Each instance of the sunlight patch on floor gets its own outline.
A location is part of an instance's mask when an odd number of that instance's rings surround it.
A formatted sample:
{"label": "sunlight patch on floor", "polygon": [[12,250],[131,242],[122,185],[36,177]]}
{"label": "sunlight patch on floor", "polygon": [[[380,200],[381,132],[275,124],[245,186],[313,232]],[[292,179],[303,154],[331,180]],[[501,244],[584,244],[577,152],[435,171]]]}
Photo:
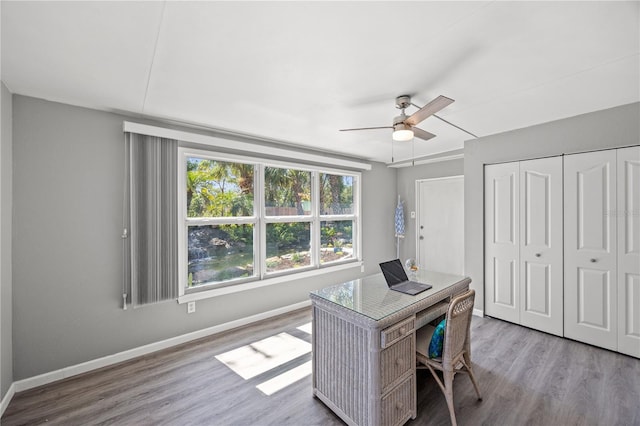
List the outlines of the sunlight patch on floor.
{"label": "sunlight patch on floor", "polygon": [[288,362],[300,356],[307,354],[311,352],[311,344],[286,333],[281,333],[216,356],[215,358],[226,365],[245,380],[256,376]]}
{"label": "sunlight patch on floor", "polygon": [[310,322],[301,326],[297,327],[297,329],[302,331],[311,335],[312,333],[312,323]]}
{"label": "sunlight patch on floor", "polygon": [[286,387],[311,374],[312,374],[312,360],[305,363],[273,378],[256,386],[261,391],[268,396]]}

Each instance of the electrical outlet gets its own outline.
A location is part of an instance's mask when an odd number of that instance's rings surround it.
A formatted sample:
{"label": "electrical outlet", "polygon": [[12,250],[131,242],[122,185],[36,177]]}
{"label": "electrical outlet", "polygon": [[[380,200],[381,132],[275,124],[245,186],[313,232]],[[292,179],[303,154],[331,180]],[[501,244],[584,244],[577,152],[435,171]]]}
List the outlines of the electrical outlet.
{"label": "electrical outlet", "polygon": [[190,314],[195,312],[196,310],[195,300],[187,303],[187,313]]}
{"label": "electrical outlet", "polygon": [[416,213],[415,211],[411,211],[410,214],[411,219],[415,219],[416,217]]}

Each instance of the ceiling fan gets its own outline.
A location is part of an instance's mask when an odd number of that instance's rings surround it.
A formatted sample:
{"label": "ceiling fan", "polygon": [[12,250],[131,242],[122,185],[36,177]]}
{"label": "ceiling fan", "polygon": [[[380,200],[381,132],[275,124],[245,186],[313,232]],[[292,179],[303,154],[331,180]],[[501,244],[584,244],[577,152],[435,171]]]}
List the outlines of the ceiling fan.
{"label": "ceiling fan", "polygon": [[[401,114],[393,119],[393,126],[368,127],[362,128],[340,129],[340,131],[353,131],[383,129],[393,129],[392,140],[399,141],[408,141],[416,137],[424,140],[428,140],[436,136],[436,135],[416,127],[422,121],[438,112],[447,106],[454,102],[454,100],[441,95],[436,98],[421,108],[411,102],[411,95],[401,95],[396,98],[396,108],[401,109]],[[418,111],[409,116],[405,115],[405,109],[410,106],[418,107]]]}

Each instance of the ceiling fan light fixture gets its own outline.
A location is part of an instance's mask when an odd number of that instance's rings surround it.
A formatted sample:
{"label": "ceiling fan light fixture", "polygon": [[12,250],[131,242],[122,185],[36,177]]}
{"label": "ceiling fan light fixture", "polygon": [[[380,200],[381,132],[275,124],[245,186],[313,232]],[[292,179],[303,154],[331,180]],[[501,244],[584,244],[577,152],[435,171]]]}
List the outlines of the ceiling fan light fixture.
{"label": "ceiling fan light fixture", "polygon": [[406,124],[402,123],[394,124],[394,130],[392,136],[393,140],[398,141],[408,141],[414,138],[414,133],[410,126]]}

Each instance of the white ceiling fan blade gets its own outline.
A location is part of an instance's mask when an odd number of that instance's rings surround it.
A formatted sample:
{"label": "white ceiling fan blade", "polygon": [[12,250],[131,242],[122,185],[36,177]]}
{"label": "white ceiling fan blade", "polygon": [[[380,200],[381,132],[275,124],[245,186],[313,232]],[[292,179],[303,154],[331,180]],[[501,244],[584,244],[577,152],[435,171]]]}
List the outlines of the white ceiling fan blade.
{"label": "white ceiling fan blade", "polygon": [[428,117],[436,113],[447,106],[454,102],[454,100],[441,95],[433,100],[413,114],[404,122],[412,126],[416,125]]}
{"label": "white ceiling fan blade", "polygon": [[428,140],[434,138],[436,135],[416,127],[413,127],[412,129],[414,133],[414,137],[417,137],[424,140]]}
{"label": "white ceiling fan blade", "polygon": [[353,131],[366,130],[385,129],[393,129],[393,127],[391,126],[381,126],[379,127],[371,127],[359,128],[341,129],[338,131]]}

